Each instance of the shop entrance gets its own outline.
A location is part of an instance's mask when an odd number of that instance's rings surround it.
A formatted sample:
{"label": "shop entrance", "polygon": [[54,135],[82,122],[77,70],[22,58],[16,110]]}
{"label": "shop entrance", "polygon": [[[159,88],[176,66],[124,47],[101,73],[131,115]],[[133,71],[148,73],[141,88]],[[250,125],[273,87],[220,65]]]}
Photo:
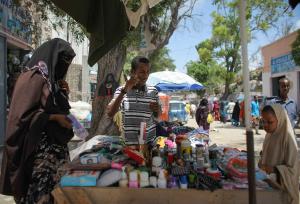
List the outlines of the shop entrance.
{"label": "shop entrance", "polygon": [[6,44],[6,38],[2,36],[0,36],[0,147],[2,147],[4,143],[5,134],[6,126],[6,113],[7,107],[6,109],[7,99],[6,95],[7,93],[7,82],[7,67],[6,56],[7,54],[6,49],[7,51]]}
{"label": "shop entrance", "polygon": [[279,76],[281,77],[272,78],[272,95],[275,96],[279,96],[279,80],[285,77],[286,76]]}

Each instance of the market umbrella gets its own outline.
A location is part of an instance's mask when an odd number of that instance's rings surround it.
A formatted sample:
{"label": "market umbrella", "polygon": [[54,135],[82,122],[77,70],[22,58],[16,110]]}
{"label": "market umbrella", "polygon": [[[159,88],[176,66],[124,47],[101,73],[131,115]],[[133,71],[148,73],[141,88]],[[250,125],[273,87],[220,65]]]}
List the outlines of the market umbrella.
{"label": "market umbrella", "polygon": [[89,33],[90,44],[88,62],[90,66],[94,65],[98,60],[125,37],[127,30],[128,32],[129,26],[128,19],[125,10],[124,4],[119,0],[55,0],[51,0],[55,5],[64,11],[75,20],[83,26],[85,30]]}
{"label": "market umbrella", "polygon": [[163,71],[159,72],[151,73],[147,81],[147,85],[154,86],[159,90],[157,91],[180,91],[178,90],[185,91],[189,91],[200,90],[204,88],[204,86],[191,77],[184,73],[173,71]]}

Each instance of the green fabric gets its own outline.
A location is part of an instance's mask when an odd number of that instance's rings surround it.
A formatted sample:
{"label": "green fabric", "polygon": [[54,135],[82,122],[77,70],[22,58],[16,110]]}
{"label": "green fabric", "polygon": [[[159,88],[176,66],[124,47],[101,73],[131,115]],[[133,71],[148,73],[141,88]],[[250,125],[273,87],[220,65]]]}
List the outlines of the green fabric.
{"label": "green fabric", "polygon": [[85,28],[90,35],[90,42],[88,62],[91,67],[93,65],[111,49],[126,36],[129,26],[128,20],[123,3],[119,0],[51,0],[54,4],[63,10],[69,15],[73,18]]}

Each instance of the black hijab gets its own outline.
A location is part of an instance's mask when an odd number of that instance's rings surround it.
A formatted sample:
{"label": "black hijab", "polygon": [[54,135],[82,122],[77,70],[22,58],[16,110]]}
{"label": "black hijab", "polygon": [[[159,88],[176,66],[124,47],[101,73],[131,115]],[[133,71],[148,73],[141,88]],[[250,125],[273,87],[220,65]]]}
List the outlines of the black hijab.
{"label": "black hijab", "polygon": [[61,39],[57,38],[55,38],[43,44],[38,48],[36,50],[27,65],[27,67],[31,68],[38,65],[40,61],[43,61],[47,65],[49,81],[51,85],[54,92],[58,91],[57,81],[63,79],[65,76],[67,72],[69,66],[72,60],[75,56],[75,52],[74,51],[71,47],[69,43]]}

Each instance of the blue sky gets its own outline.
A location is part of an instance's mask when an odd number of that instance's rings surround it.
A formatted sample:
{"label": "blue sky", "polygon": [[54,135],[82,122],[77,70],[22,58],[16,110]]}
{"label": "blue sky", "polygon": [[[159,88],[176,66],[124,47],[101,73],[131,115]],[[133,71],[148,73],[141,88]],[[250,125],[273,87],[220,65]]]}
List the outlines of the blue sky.
{"label": "blue sky", "polygon": [[[210,16],[211,12],[215,9],[211,4],[210,1],[204,0],[198,0],[197,4],[195,5],[194,12],[195,17],[193,19],[181,24],[178,28],[174,33],[169,42],[167,46],[170,50],[170,57],[173,59],[178,71],[182,72],[186,72],[185,64],[192,60],[198,60],[198,55],[195,46],[200,42],[210,37],[211,35],[211,24],[212,20]],[[270,29],[267,36],[262,33],[255,33],[256,38],[248,45],[248,49],[250,61],[250,69],[255,67],[260,61],[260,51],[255,55],[255,59],[252,59],[251,56],[258,51],[260,47],[270,43],[276,39],[277,33],[274,29]],[[300,28],[300,5],[298,5],[294,11],[294,17],[287,19],[295,24],[295,28]],[[281,21],[285,21],[282,18]]]}

